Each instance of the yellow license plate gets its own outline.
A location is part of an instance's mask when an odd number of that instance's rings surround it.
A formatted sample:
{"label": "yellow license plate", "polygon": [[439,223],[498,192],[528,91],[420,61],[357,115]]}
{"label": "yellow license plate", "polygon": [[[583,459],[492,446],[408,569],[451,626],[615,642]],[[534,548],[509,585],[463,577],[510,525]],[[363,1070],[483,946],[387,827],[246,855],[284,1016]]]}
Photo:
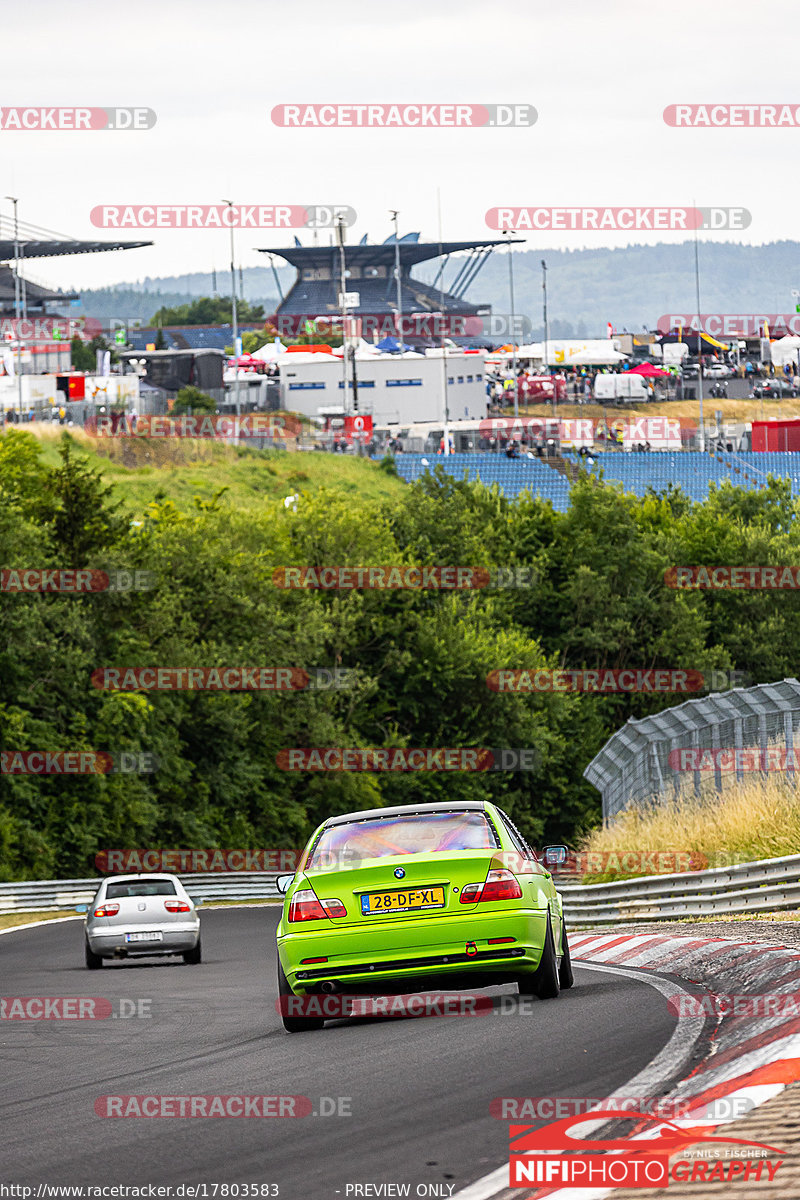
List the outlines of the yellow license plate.
{"label": "yellow license plate", "polygon": [[379,912],[419,911],[444,907],[444,888],[440,886],[408,890],[369,893],[361,896],[361,909],[363,916]]}

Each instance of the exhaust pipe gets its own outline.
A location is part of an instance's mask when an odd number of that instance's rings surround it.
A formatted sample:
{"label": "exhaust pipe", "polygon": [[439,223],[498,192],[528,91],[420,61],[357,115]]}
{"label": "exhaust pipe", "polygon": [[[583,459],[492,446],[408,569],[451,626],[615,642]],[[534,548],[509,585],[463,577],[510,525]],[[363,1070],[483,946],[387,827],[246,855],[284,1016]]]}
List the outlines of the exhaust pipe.
{"label": "exhaust pipe", "polygon": [[321,984],[321,991],[326,994],[332,994],[336,993],[338,989],[336,984],[330,981],[326,981]]}

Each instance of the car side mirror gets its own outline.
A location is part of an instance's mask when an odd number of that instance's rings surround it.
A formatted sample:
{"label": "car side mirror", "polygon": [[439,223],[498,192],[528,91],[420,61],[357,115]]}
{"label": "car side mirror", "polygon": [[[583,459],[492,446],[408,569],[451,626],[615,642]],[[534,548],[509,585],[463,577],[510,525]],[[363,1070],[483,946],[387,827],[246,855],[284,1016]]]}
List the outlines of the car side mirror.
{"label": "car side mirror", "polygon": [[557,845],[543,847],[541,853],[541,861],[548,869],[562,865],[567,860],[568,848],[564,845]]}
{"label": "car side mirror", "polygon": [[294,878],[294,873],[277,876],[276,881],[277,890],[282,894],[286,894]]}
{"label": "car side mirror", "polygon": [[79,905],[74,908],[77,913],[84,913],[88,912],[88,905]]}

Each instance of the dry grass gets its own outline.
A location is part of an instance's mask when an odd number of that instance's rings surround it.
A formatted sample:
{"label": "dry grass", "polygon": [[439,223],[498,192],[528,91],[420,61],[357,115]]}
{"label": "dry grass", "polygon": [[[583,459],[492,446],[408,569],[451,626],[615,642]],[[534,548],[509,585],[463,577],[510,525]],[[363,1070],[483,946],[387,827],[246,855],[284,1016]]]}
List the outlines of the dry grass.
{"label": "dry grass", "polygon": [[62,919],[66,916],[76,915],[73,910],[26,913],[14,913],[0,914],[0,930],[7,929],[42,921],[49,921],[57,919]]}
{"label": "dry grass", "polygon": [[[706,782],[699,798],[688,788],[674,800],[670,799],[664,805],[643,810],[632,809],[624,813],[607,828],[593,830],[584,840],[581,849],[595,852],[666,851],[692,851],[708,860],[709,867],[723,867],[733,864],[800,853],[800,790],[784,775],[762,775],[758,774],[740,783],[732,782],[718,795],[713,789],[713,780]],[[586,883],[624,877],[617,872],[585,877]]]}
{"label": "dry grass", "polygon": [[97,440],[89,437],[80,426],[62,426],[58,423],[35,421],[30,423],[8,426],[9,430],[17,430],[33,434],[44,443],[57,442],[66,431],[79,443],[86,446],[94,446]]}
{"label": "dry grass", "polygon": [[[617,418],[637,416],[664,416],[687,423],[697,423],[699,419],[699,402],[690,400],[674,401],[659,400],[648,404],[635,404],[615,405],[558,403],[557,410],[560,419],[597,419],[604,417],[609,421]],[[782,401],[751,399],[715,399],[705,395],[704,402],[704,415],[707,423],[712,420],[717,409],[723,413],[723,421],[728,423],[767,419],[771,417],[786,418],[800,416],[800,399],[788,398]],[[520,408],[521,415],[543,418],[552,417],[552,406],[548,404],[538,404]]]}

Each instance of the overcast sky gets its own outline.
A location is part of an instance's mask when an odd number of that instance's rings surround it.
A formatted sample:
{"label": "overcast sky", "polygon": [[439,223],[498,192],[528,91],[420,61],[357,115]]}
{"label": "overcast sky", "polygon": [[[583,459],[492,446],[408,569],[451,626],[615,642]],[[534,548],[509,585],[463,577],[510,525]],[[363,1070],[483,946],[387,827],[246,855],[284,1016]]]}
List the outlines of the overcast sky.
{"label": "overcast sky", "polygon": [[[791,40],[782,40],[797,21],[796,1],[772,0],[755,7],[737,0],[675,0],[668,6],[645,5],[638,0],[492,0],[407,0],[399,4],[320,0],[276,4],[259,0],[142,0],[134,5],[84,2],[79,7],[38,0],[34,29],[29,7],[4,5],[4,106],[141,106],[156,110],[157,124],[147,131],[2,131],[4,191],[19,197],[19,218],[77,237],[104,237],[88,219],[96,205],[162,203],[214,204],[227,197],[243,204],[348,204],[359,214],[348,239],[382,240],[391,233],[389,208],[399,209],[401,234],[413,230],[432,240],[439,238],[438,189],[444,240],[491,237],[485,213],[494,206],[588,205],[741,206],[753,214],[747,231],[712,236],[756,243],[796,237],[800,128],[673,129],[665,124],[662,110],[672,103],[790,103],[797,97]],[[509,129],[290,129],[273,125],[270,112],[277,103],[531,103],[539,114],[535,126]],[[127,231],[126,238],[153,238],[154,248],[32,263],[28,275],[57,286],[98,286],[151,276],[228,267],[228,232],[212,230]],[[528,235],[530,247],[581,247],[682,239],[681,233],[554,232]],[[292,243],[292,235],[247,230],[237,233],[237,264],[268,265],[253,247]],[[10,216],[10,202],[0,199],[0,213]]]}

